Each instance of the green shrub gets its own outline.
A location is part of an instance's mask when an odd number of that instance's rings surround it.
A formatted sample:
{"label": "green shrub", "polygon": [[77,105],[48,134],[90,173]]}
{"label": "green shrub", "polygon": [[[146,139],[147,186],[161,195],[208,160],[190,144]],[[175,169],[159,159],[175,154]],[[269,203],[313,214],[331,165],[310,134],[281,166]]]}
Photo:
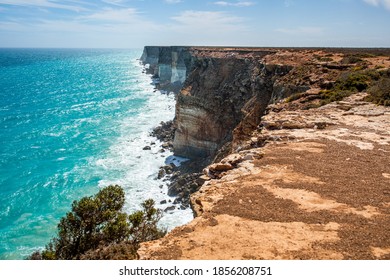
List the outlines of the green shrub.
{"label": "green shrub", "polygon": [[378,56],[381,54],[367,53],[358,53],[354,55],[360,58],[373,58]]}
{"label": "green shrub", "polygon": [[302,108],[304,110],[314,109],[319,107],[323,105],[322,104],[317,102],[311,102],[313,103],[309,103]]}
{"label": "green shrub", "polygon": [[344,57],[341,61],[342,64],[354,64],[359,63],[364,61],[358,56],[354,55],[350,55],[348,56],[344,56]]}
{"label": "green shrub", "polygon": [[354,93],[364,91],[370,88],[373,83],[378,80],[384,75],[374,70],[358,70],[356,71],[346,72],[342,74],[331,89],[327,90],[320,91],[319,98],[322,99],[320,103],[322,106],[335,101],[339,101],[346,97],[347,97]]}
{"label": "green shrub", "polygon": [[320,106],[322,106],[335,101],[339,101],[349,96],[354,93],[353,91],[343,90],[322,90],[324,91],[320,91],[320,100],[321,98]]}
{"label": "green shrub", "polygon": [[323,56],[315,55],[314,58],[321,62],[329,62],[333,61],[333,58],[328,56]]}
{"label": "green shrub", "polygon": [[165,235],[166,231],[158,228],[157,225],[162,216],[162,212],[154,207],[155,202],[150,199],[142,203],[143,210],[134,212],[133,214],[129,215],[130,229],[130,235],[132,243],[137,244],[143,242],[157,239]]}
{"label": "green shrub", "polygon": [[285,99],[286,103],[294,101],[302,98],[301,103],[308,103],[316,99],[320,99],[320,102],[316,102],[311,105],[306,105],[306,108],[314,108],[320,106],[322,106],[335,101],[339,101],[349,96],[354,93],[365,91],[369,91],[370,95],[367,100],[380,104],[385,105],[390,103],[388,99],[390,75],[390,69],[377,69],[363,70],[359,67],[355,67],[352,71],[348,71],[341,74],[338,79],[325,90],[320,91],[317,96],[308,96],[305,92],[295,93]]}
{"label": "green shrub", "polygon": [[291,95],[287,98],[286,98],[285,102],[288,103],[292,102],[301,98],[302,96],[303,98],[306,94],[305,92],[301,92],[299,93],[295,93]]}
{"label": "green shrub", "polygon": [[367,88],[371,79],[370,76],[362,72],[351,72],[341,76],[341,77],[336,83],[335,87],[340,90],[355,91],[361,92]]}
{"label": "green shrub", "polygon": [[371,87],[368,91],[369,95],[366,97],[366,101],[372,102],[377,104],[379,105],[390,106],[390,78],[386,77],[383,77]]}
{"label": "green shrub", "polygon": [[360,63],[364,62],[363,58],[371,58],[376,57],[380,54],[364,53],[355,53],[353,54],[345,55],[341,62],[343,63],[341,64],[353,64]]}
{"label": "green shrub", "polygon": [[138,246],[136,246],[130,242],[125,241],[120,243],[111,244],[107,246],[100,246],[96,249],[90,250],[83,254],[80,258],[82,260],[132,260],[137,259],[137,254]]}
{"label": "green shrub", "polygon": [[160,237],[164,235],[165,231],[158,229],[157,224],[162,217],[161,210],[154,209],[154,200],[147,200],[142,204],[143,210],[135,212],[134,214],[128,215],[122,211],[125,200],[124,190],[119,186],[115,185],[101,189],[95,196],[85,197],[78,201],[74,201],[72,205],[72,210],[63,217],[58,225],[58,236],[52,239],[42,252],[34,252],[28,259],[61,259],[65,260],[74,259],[80,259],[82,255],[89,251],[93,251],[100,247],[123,242],[127,242],[135,248],[137,247],[140,242],[149,241]]}

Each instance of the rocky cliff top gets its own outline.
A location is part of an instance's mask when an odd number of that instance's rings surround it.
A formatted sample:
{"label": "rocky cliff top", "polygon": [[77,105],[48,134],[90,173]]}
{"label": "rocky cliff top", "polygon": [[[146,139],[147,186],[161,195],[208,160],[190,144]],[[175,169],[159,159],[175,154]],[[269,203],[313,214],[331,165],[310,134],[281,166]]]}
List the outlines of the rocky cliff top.
{"label": "rocky cliff top", "polygon": [[[180,145],[197,148],[198,144],[219,149],[213,163],[205,168],[202,187],[190,197],[196,217],[191,223],[175,229],[162,239],[143,244],[138,252],[141,259],[390,259],[390,253],[390,114],[390,98],[390,58],[388,49],[367,50],[345,49],[284,49],[192,48],[193,67],[178,98],[177,113]],[[218,140],[210,143],[207,132],[203,135],[196,134],[199,126]],[[231,119],[223,116],[227,113],[235,116]],[[230,98],[237,106],[225,101]],[[226,133],[223,141],[218,136]],[[201,100],[207,100],[208,105],[202,104]],[[219,134],[211,134],[219,128]],[[225,121],[217,122],[222,117]]]}

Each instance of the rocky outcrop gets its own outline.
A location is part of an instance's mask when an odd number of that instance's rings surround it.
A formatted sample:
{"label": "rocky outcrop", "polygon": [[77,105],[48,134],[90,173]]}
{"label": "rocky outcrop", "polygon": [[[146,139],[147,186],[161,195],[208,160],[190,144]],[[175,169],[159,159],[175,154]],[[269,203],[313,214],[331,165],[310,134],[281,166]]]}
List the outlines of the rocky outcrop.
{"label": "rocky outcrop", "polygon": [[159,126],[155,127],[150,134],[151,136],[155,137],[162,142],[162,153],[166,149],[172,150],[173,146],[173,142],[175,131],[174,125],[172,120],[165,122],[161,122]]}
{"label": "rocky outcrop", "polygon": [[[264,125],[263,130],[254,132],[251,143],[262,143],[263,147],[248,148],[207,167],[205,172],[209,178],[191,198],[196,217],[191,223],[175,229],[163,239],[142,244],[138,253],[141,259],[224,259],[390,259],[390,253],[390,201],[389,197],[390,169],[390,108],[375,105],[363,101],[365,94],[354,94],[342,102],[334,102],[322,107],[308,110],[298,110],[290,108],[284,103],[272,105],[269,112],[261,122],[265,124],[274,123],[283,124],[271,127]],[[282,125],[290,121],[296,123],[293,128]],[[323,128],[315,127],[316,123],[324,123]]]}
{"label": "rocky outcrop", "polygon": [[[174,143],[176,152],[195,157],[217,155],[213,163],[206,167],[198,183],[199,190],[191,195],[191,205],[196,217],[193,221],[175,229],[162,239],[142,244],[137,254],[142,259],[390,259],[390,202],[389,197],[390,161],[390,108],[367,103],[366,92],[349,92],[347,96],[341,83],[357,77],[367,77],[361,69],[378,78],[390,69],[390,50],[359,50],[277,49],[190,48],[191,70],[178,97],[175,122],[176,130]],[[345,64],[345,56],[355,55],[361,59],[356,63]],[[332,91],[337,84],[341,92]]]}

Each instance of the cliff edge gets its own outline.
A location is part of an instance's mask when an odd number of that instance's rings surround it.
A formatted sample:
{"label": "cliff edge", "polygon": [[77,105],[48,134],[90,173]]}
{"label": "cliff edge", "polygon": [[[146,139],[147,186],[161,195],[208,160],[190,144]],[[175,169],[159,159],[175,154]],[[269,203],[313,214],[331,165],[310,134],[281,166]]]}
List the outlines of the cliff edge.
{"label": "cliff edge", "polygon": [[386,105],[389,94],[387,87],[390,63],[389,50],[312,49],[202,48],[186,47],[186,79],[181,82],[181,90],[177,97],[174,150],[178,154],[190,157],[210,157],[211,164],[205,167],[201,189],[191,195],[191,204],[196,217],[188,224],[175,229],[162,239],[142,244],[138,252],[141,259],[390,259],[390,178],[390,107],[373,104],[371,100]]}

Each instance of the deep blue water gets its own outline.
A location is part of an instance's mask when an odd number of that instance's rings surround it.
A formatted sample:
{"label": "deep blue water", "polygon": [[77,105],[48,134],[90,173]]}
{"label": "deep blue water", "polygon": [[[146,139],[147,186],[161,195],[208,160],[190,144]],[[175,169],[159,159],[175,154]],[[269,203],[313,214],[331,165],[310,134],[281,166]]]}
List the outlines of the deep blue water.
{"label": "deep blue water", "polygon": [[[149,75],[142,73],[142,67],[137,60],[142,52],[137,50],[20,49],[0,49],[0,259],[22,259],[33,251],[44,246],[55,234],[58,221],[69,210],[73,200],[96,193],[100,187],[115,183],[124,186],[127,199],[126,210],[131,213],[144,199],[153,198],[157,201],[166,199],[164,182],[155,179],[159,168],[171,154],[158,152],[159,142],[149,136],[150,130],[160,122],[172,119],[174,114],[174,97],[155,92]],[[188,209],[167,214],[162,221],[165,226],[172,227],[192,219]],[[144,151],[142,147],[156,141],[151,151]]]}

